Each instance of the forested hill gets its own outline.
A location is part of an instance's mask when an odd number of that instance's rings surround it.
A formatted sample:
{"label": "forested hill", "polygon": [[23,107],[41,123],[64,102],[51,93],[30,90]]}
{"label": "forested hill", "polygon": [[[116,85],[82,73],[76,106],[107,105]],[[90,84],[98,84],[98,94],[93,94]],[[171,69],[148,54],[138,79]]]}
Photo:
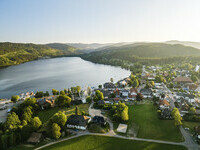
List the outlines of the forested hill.
{"label": "forested hill", "polygon": [[200,50],[192,47],[184,46],[179,44],[171,45],[173,44],[157,43],[135,43],[137,44],[123,45],[125,46],[115,47],[109,47],[102,50],[88,54],[86,54],[82,55],[82,58],[95,62],[100,63],[110,64],[112,65],[116,63],[120,63],[120,60],[131,62],[140,62],[144,64],[154,63],[170,63],[183,60],[189,60],[190,58],[194,58],[194,61],[195,60],[200,57]]}
{"label": "forested hill", "polygon": [[65,49],[56,49],[51,47],[47,45],[30,44],[16,43],[12,43],[7,42],[3,43],[0,43],[0,67],[14,65],[29,61],[34,60],[39,58],[48,56],[51,57],[66,56],[75,54],[75,51],[76,49],[70,46],[69,45],[68,49],[66,45]]}
{"label": "forested hill", "polygon": [[66,44],[58,43],[48,43],[50,44],[45,44],[48,46],[55,49],[62,50],[66,52],[72,53],[76,53],[74,52],[78,49],[77,48],[70,46]]}

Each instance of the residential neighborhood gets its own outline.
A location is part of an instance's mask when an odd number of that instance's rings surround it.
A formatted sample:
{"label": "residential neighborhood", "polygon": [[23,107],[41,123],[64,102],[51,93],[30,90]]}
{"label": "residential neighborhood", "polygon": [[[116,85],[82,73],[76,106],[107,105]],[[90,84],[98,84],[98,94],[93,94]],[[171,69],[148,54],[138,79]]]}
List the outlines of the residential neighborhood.
{"label": "residential neighborhood", "polygon": [[[189,148],[195,145],[199,148],[198,144],[200,144],[200,134],[199,132],[200,124],[197,123],[200,122],[200,99],[198,89],[200,88],[199,81],[193,82],[189,71],[180,69],[172,69],[171,74],[164,72],[161,66],[143,66],[141,74],[131,75],[114,83],[113,79],[95,88],[88,87],[87,89],[81,89],[80,86],[74,87],[60,91],[52,89],[53,96],[48,92],[44,93],[41,91],[35,93],[33,92],[22,94],[18,97],[14,96],[9,100],[1,100],[1,108],[0,113],[9,108],[5,116],[8,117],[14,112],[18,113],[18,109],[24,105],[29,105],[39,112],[33,112],[40,117],[33,119],[41,119],[43,123],[52,124],[52,129],[43,125],[40,125],[37,130],[33,130],[27,139],[27,143],[32,144],[36,144],[53,137],[57,139],[66,137],[69,135],[94,134],[106,134],[110,136],[124,136],[124,138],[134,138],[143,137],[138,135],[142,131],[137,127],[140,123],[136,124],[133,117],[139,115],[135,108],[140,107],[139,111],[145,107],[150,107],[154,112],[151,117],[155,117],[159,123],[163,120],[168,120],[172,121],[174,125],[171,124],[170,130],[176,130],[177,141],[183,141],[182,137],[186,138],[193,144],[189,144],[186,141],[181,144]],[[50,132],[47,130],[53,130],[54,126],[61,130],[62,132],[56,136],[49,136]],[[45,114],[54,110],[58,113],[53,113],[51,116],[45,117]],[[7,123],[8,119],[7,120],[0,116],[3,122]],[[133,110],[135,112],[131,116],[128,112]],[[30,103],[35,100],[34,105],[37,105],[37,108]],[[59,116],[63,119],[59,121]],[[170,141],[170,137],[168,137],[167,141]],[[17,97],[17,101],[13,100]],[[73,108],[72,111],[68,109]],[[59,109],[65,111],[58,111]],[[173,114],[177,112],[176,116]],[[81,108],[82,112],[78,109]],[[8,107],[11,103],[12,105]]]}

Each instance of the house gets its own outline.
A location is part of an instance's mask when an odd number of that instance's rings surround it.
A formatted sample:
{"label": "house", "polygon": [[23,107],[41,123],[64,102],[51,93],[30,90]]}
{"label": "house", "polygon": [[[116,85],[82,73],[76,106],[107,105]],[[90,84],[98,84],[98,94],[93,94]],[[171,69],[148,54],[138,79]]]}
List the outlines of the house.
{"label": "house", "polygon": [[129,91],[127,90],[123,90],[121,94],[121,95],[123,98],[127,98],[129,94]]}
{"label": "house", "polygon": [[105,125],[106,123],[105,119],[103,118],[105,117],[99,116],[95,116],[93,117],[91,122],[94,123],[102,125]]}
{"label": "house", "polygon": [[145,89],[141,89],[140,92],[144,97],[145,98],[151,98],[152,96],[152,90],[148,88],[143,88]]}
{"label": "house", "polygon": [[128,95],[129,99],[134,100],[136,99],[137,93],[137,89],[133,88],[131,88],[129,94]]}
{"label": "house", "polygon": [[28,137],[27,143],[36,144],[40,143],[42,141],[43,137],[42,133],[39,133],[33,132],[29,138]]}
{"label": "house", "polygon": [[164,109],[169,108],[170,105],[168,101],[166,100],[161,100],[160,99],[159,104],[160,109]]}
{"label": "house", "polygon": [[53,98],[51,99],[46,98],[42,98],[37,101],[37,102],[39,106],[43,109],[47,108],[52,107],[54,106],[54,102]]}
{"label": "house", "polygon": [[195,102],[195,96],[191,94],[181,93],[177,93],[177,97],[180,99],[183,99],[188,101],[186,102],[193,103]]}
{"label": "house", "polygon": [[189,77],[183,76],[178,76],[180,77],[176,77],[174,80],[174,82],[180,83],[181,84],[192,83],[192,81]]}
{"label": "house", "polygon": [[83,130],[86,130],[87,126],[87,125],[91,120],[91,118],[87,116],[79,115],[71,115],[67,120],[66,124],[67,128],[71,128]]}
{"label": "house", "polygon": [[131,79],[128,77],[124,79],[117,82],[119,87],[122,87],[123,88],[127,86]]}
{"label": "house", "polygon": [[105,89],[106,88],[116,88],[116,87],[112,82],[108,82],[103,85]]}

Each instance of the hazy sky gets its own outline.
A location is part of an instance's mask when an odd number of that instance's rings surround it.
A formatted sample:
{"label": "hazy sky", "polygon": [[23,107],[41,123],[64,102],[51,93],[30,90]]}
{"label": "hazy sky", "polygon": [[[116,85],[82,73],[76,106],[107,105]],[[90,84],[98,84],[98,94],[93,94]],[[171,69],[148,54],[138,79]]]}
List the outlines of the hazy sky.
{"label": "hazy sky", "polygon": [[96,42],[100,43],[117,42],[149,41],[183,40],[190,41],[196,41],[200,42],[200,0],[0,0],[0,41],[21,42],[46,43],[53,42],[78,42],[91,43]]}

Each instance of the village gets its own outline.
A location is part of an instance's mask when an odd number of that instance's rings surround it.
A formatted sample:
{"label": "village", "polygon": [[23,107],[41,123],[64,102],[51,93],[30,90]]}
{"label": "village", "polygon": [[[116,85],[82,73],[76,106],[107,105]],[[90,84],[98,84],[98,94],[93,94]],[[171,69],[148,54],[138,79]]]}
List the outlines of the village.
{"label": "village", "polygon": [[[69,89],[65,89],[62,91],[52,90],[53,95],[50,95],[49,92],[44,93],[39,91],[34,94],[34,92],[23,93],[18,96],[14,96],[9,100],[1,100],[0,109],[0,113],[5,115],[0,115],[1,123],[8,122],[7,115],[17,112],[16,109],[28,101],[32,101],[32,99],[36,98],[35,104],[37,104],[39,113],[40,114],[33,112],[38,115],[40,120],[45,123],[49,123],[57,115],[67,115],[63,117],[67,120],[62,124],[56,123],[60,126],[61,134],[56,136],[56,139],[70,135],[75,135],[91,133],[98,133],[122,136],[129,138],[134,137],[138,137],[139,131],[140,133],[139,127],[133,126],[131,122],[134,115],[129,113],[130,109],[135,109],[135,106],[139,105],[152,104],[151,108],[156,110],[155,116],[161,120],[176,120],[173,115],[174,108],[178,110],[180,117],[179,122],[176,126],[182,126],[182,134],[185,133],[184,137],[188,136],[192,143],[192,144],[200,142],[200,99],[199,95],[200,89],[200,84],[199,80],[193,81],[189,70],[174,68],[167,71],[163,70],[164,68],[156,66],[147,66],[143,65],[141,74],[131,75],[128,77],[118,81],[115,83],[112,78],[107,82],[95,88],[88,87],[87,89],[83,90],[79,86]],[[47,127],[41,125],[35,130],[31,130],[32,132],[27,139],[27,143],[34,144],[38,144],[43,140],[45,136],[49,138],[47,132],[45,131]],[[194,71],[197,72],[199,68],[197,66]],[[57,113],[52,113],[55,109]]]}

